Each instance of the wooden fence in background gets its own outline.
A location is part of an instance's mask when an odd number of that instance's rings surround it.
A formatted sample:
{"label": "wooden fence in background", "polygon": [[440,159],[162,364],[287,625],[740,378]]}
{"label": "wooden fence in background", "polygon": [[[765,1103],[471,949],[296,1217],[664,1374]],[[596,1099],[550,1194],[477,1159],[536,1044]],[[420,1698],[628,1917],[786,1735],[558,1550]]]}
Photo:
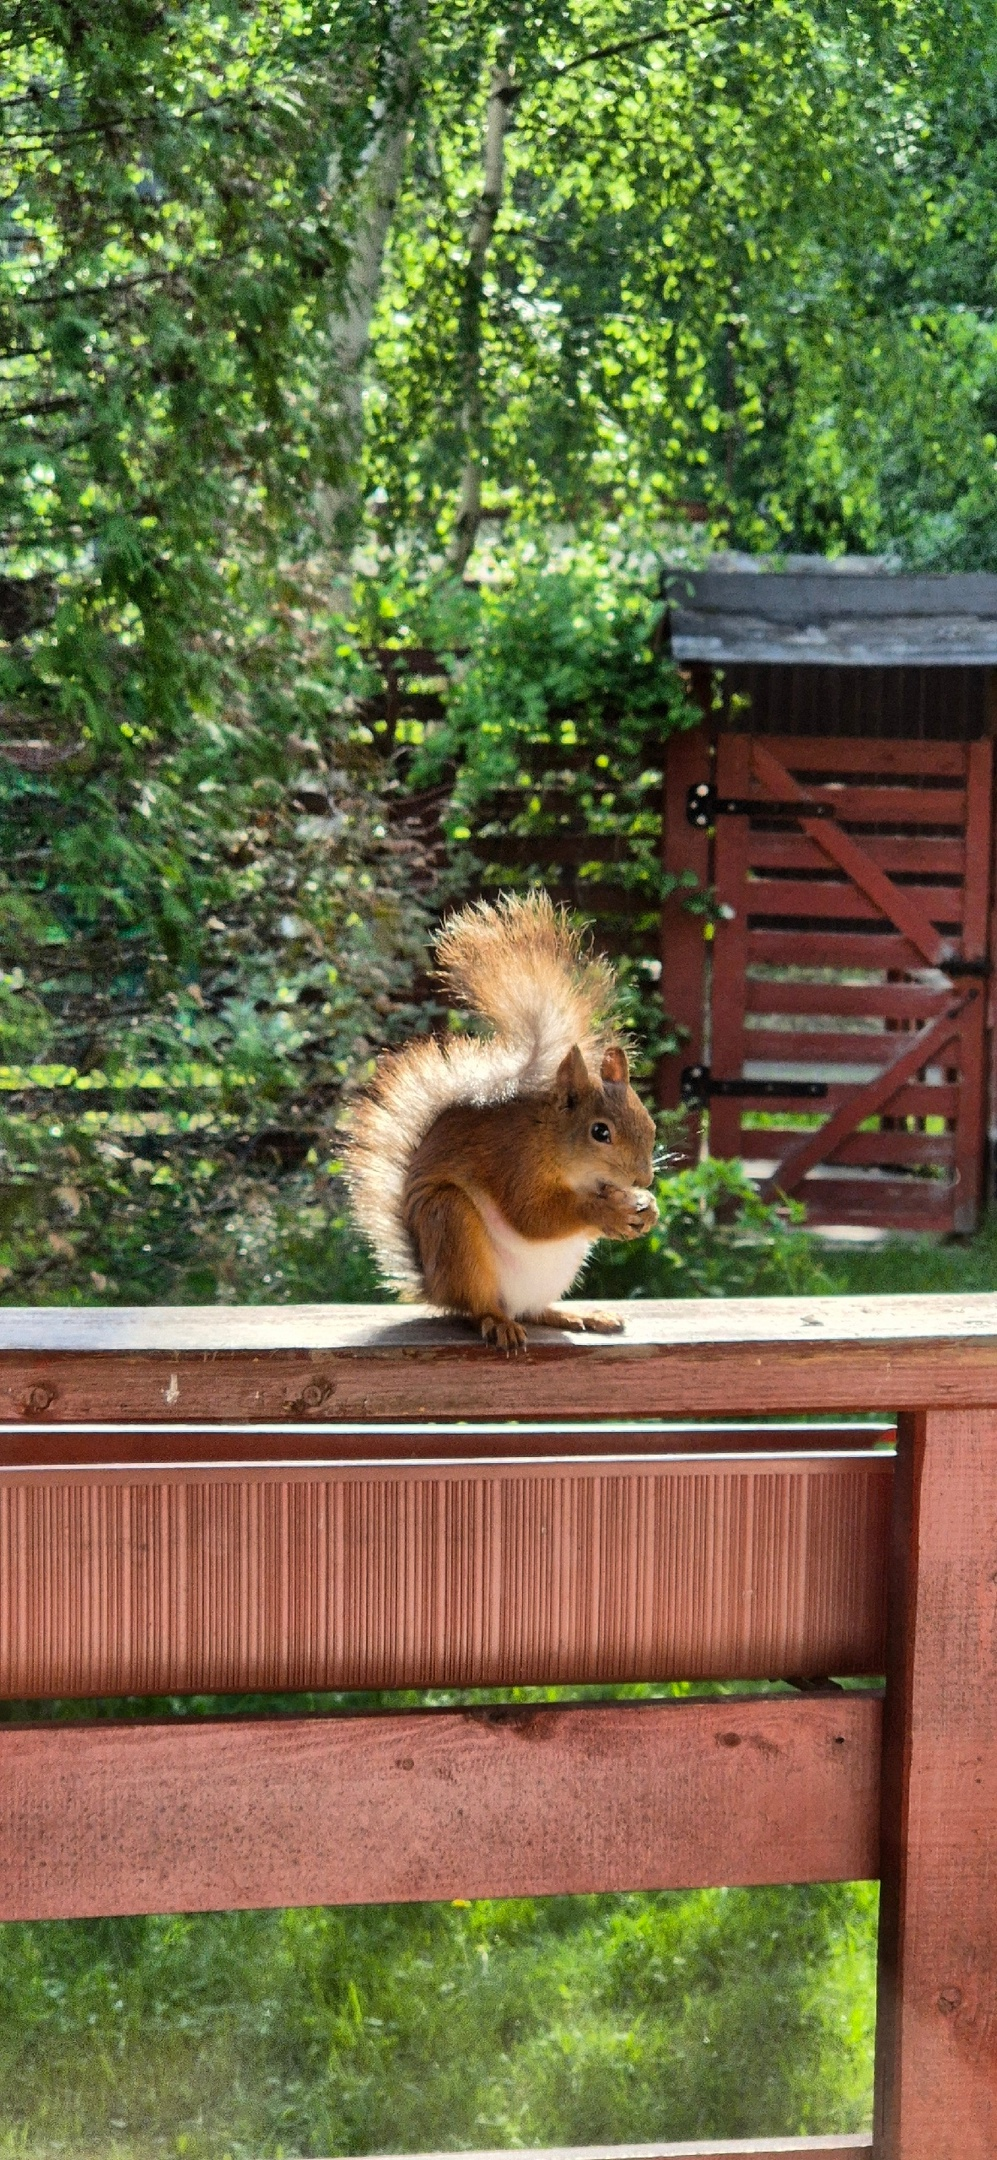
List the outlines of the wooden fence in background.
{"label": "wooden fence in background", "polygon": [[[714,1156],[743,1158],[766,1199],[789,1194],[805,1205],[808,1224],[969,1234],[992,1180],[997,1111],[995,959],[997,899],[992,741],[979,735],[983,697],[948,706],[927,669],[889,701],[873,670],[855,709],[829,670],[749,670],[750,711],[732,705],[734,675],[723,683],[699,665],[688,678],[703,723],[664,741],[652,720],[641,752],[618,753],[613,713],[605,713],[605,794],[588,746],[524,741],[518,785],[492,791],[471,814],[466,871],[470,894],[535,880],[591,921],[599,948],[637,963],[644,990],[638,1038],[668,1044],[656,1061],[655,1090],[661,1108],[694,1112],[672,1149],[674,1161],[698,1159],[702,1128]],[[385,688],[368,713],[390,743],[404,720],[432,723],[443,710],[433,653],[378,653]],[[398,788],[391,813],[417,841],[430,879],[443,861],[445,786],[419,799]],[[688,907],[691,890],[711,897],[711,923]],[[644,829],[661,809],[660,849]],[[820,692],[800,677],[821,674]]]}
{"label": "wooden fence in background", "polygon": [[[505,1361],[447,1323],[383,1308],[7,1311],[0,1315],[0,1690],[9,1702],[98,1695],[761,1677],[792,1689],[753,1695],[345,1715],[14,1721],[0,1726],[0,1918],[882,1878],[875,2152],[878,2160],[992,2160],[997,2147],[997,1296],[955,1298],[630,1305],[621,1339],[537,1337],[525,1359]],[[870,2141],[835,2138],[665,2150],[845,2155]]]}

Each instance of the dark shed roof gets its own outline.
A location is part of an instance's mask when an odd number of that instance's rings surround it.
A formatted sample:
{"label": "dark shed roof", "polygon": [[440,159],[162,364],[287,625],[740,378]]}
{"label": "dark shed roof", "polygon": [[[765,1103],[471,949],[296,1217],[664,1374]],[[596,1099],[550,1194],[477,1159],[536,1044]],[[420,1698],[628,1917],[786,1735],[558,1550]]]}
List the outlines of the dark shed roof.
{"label": "dark shed roof", "polygon": [[763,569],[741,557],[735,566],[711,567],[699,572],[673,571],[668,578],[672,651],[678,660],[711,664],[741,663],[868,667],[915,666],[997,666],[997,574],[905,575],[876,566]]}

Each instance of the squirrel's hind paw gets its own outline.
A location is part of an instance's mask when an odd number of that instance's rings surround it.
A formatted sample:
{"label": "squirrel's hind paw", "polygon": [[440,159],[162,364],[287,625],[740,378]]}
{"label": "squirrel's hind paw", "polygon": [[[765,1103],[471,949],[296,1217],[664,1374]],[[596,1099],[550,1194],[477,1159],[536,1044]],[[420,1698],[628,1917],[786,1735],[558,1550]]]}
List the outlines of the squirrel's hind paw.
{"label": "squirrel's hind paw", "polygon": [[485,1342],[509,1355],[517,1355],[527,1350],[527,1334],[518,1322],[501,1315],[485,1313],[480,1320],[481,1332]]}

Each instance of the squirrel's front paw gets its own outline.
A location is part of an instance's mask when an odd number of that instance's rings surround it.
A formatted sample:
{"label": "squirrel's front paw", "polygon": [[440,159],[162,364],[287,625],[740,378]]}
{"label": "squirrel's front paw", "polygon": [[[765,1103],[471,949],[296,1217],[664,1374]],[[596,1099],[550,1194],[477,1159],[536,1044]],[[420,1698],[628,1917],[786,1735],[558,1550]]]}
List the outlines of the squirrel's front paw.
{"label": "squirrel's front paw", "polygon": [[658,1220],[658,1210],[652,1194],[642,1188],[622,1188],[606,1181],[596,1188],[595,1220],[603,1235],[618,1240],[635,1240],[647,1234]]}
{"label": "squirrel's front paw", "polygon": [[490,1313],[482,1316],[480,1324],[483,1338],[490,1345],[504,1351],[508,1355],[517,1355],[526,1350],[527,1344],[526,1332],[518,1322],[502,1315]]}

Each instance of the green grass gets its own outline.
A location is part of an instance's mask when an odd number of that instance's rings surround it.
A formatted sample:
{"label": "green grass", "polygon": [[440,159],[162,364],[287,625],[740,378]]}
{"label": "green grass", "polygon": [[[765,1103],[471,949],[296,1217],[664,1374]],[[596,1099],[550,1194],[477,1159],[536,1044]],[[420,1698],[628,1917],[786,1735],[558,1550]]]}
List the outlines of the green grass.
{"label": "green grass", "polygon": [[990,1210],[976,1235],[968,1239],[892,1238],[878,1246],[824,1247],[820,1256],[836,1291],[889,1296],[911,1292],[958,1293],[997,1290],[997,1210]]}
{"label": "green grass", "polygon": [[334,2154],[856,2129],[868,2120],[876,1895],[865,1885],[420,1906],[4,1926],[0,1931],[0,2151],[12,2154],[190,2155],[190,2160],[285,2154]]}

